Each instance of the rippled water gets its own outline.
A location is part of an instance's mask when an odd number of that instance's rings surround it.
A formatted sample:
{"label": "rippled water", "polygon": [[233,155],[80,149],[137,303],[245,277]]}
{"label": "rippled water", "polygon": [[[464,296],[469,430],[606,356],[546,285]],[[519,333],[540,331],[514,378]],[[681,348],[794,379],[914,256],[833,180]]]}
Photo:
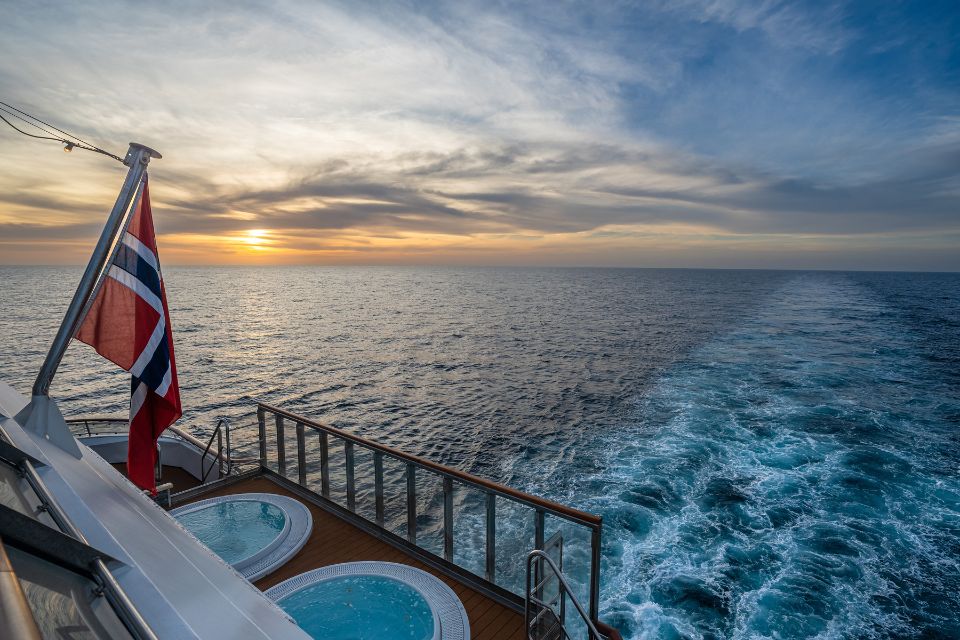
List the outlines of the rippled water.
{"label": "rippled water", "polygon": [[[185,413],[184,422],[202,432],[218,414],[249,425],[254,400],[263,399],[461,468],[603,514],[605,521],[603,615],[634,638],[960,637],[960,275],[651,270],[351,268],[166,269]],[[0,268],[5,291],[0,307],[0,377],[26,392],[80,272],[71,269]],[[70,350],[52,389],[67,413],[124,413],[128,381],[79,343]]]}

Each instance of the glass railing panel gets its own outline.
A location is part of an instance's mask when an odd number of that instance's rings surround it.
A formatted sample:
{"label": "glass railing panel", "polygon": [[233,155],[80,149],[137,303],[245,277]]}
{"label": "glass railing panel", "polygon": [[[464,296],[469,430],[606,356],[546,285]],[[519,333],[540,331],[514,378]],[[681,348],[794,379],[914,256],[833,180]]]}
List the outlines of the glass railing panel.
{"label": "glass railing panel", "polygon": [[354,468],[355,512],[370,521],[376,521],[376,504],[374,455],[372,451],[361,447],[355,447],[354,454]]}

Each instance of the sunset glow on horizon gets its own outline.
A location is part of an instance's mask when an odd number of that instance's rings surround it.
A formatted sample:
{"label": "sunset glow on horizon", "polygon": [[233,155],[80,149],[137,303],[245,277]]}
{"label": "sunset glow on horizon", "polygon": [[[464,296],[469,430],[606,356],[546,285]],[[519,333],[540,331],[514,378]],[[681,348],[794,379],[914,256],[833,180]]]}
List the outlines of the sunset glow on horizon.
{"label": "sunset glow on horizon", "polygon": [[[919,4],[878,9],[872,4],[685,2],[622,7],[589,4],[509,7],[475,4],[371,7],[337,2],[171,8],[103,1],[56,7],[21,3],[0,28],[0,98],[120,155],[129,139],[157,148],[165,157],[150,164],[151,194],[161,250],[166,264],[453,264],[960,270],[960,55],[954,35],[960,13]],[[85,261],[122,182],[124,166],[88,152],[60,153],[56,143],[29,139],[0,124],[0,264],[80,264]]]}

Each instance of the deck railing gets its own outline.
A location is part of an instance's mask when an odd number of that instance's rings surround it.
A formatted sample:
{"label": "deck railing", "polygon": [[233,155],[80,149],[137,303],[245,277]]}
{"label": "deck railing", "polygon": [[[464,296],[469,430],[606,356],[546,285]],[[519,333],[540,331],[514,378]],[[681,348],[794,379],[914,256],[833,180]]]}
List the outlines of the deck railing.
{"label": "deck railing", "polygon": [[[396,535],[385,527],[384,460],[393,460],[405,465],[406,541],[439,560],[481,578],[504,592],[511,592],[500,580],[497,571],[497,512],[501,501],[521,505],[532,510],[535,549],[543,549],[548,515],[585,529],[589,536],[590,555],[588,577],[589,619],[598,623],[601,536],[602,522],[600,517],[460,471],[260,402],[257,408],[261,466],[266,469],[275,464],[276,473],[315,493],[316,460],[308,461],[307,435],[316,436],[319,448],[319,495],[391,536]],[[484,540],[484,566],[482,576],[454,562],[454,493],[459,487],[479,491],[483,496],[485,517]],[[430,474],[442,480],[442,558],[417,544],[418,522],[417,474]],[[374,515],[372,520],[357,510],[357,450],[368,450],[373,457]],[[331,494],[331,443],[342,442],[345,483],[345,500],[340,505]],[[293,427],[297,450],[287,452],[288,424]],[[271,461],[268,440],[274,440],[275,435],[275,463]],[[288,454],[296,455],[295,461],[288,461]],[[272,420],[268,428],[268,413]],[[276,431],[268,435],[268,429]],[[522,571],[522,560],[518,569]]]}
{"label": "deck railing", "polygon": [[[88,437],[96,435],[127,435],[129,430],[129,419],[125,417],[107,416],[83,416],[64,419],[74,437]],[[201,450],[205,448],[205,444],[190,433],[177,427],[171,426],[165,430],[164,435],[174,435],[192,444]]]}
{"label": "deck railing", "polygon": [[[258,462],[257,458],[238,458],[232,455],[230,422],[225,418],[220,418],[206,444],[182,428],[171,426],[164,431],[164,436],[173,436],[187,442],[201,452],[200,465],[201,483],[205,482],[213,469],[218,469],[218,478],[222,478],[233,473],[238,466],[249,465]],[[75,438],[111,435],[127,435],[129,430],[129,418],[112,416],[84,416],[64,419]],[[217,440],[217,447],[213,447],[213,440]],[[157,461],[158,465],[162,462],[159,455]]]}

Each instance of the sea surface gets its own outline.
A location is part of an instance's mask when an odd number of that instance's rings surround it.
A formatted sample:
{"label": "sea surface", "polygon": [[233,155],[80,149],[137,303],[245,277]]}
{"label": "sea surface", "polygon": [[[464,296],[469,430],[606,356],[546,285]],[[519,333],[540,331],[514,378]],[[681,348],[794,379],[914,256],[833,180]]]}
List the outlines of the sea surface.
{"label": "sea surface", "polygon": [[[263,400],[415,453],[604,516],[602,617],[633,638],[960,638],[960,274],[591,269],[341,268],[167,268],[165,272],[185,414],[181,424],[203,434],[220,415],[252,434],[255,401]],[[0,267],[0,379],[27,393],[81,271],[73,268]],[[125,414],[129,379],[79,342],[70,348],[51,390],[66,414]]]}

